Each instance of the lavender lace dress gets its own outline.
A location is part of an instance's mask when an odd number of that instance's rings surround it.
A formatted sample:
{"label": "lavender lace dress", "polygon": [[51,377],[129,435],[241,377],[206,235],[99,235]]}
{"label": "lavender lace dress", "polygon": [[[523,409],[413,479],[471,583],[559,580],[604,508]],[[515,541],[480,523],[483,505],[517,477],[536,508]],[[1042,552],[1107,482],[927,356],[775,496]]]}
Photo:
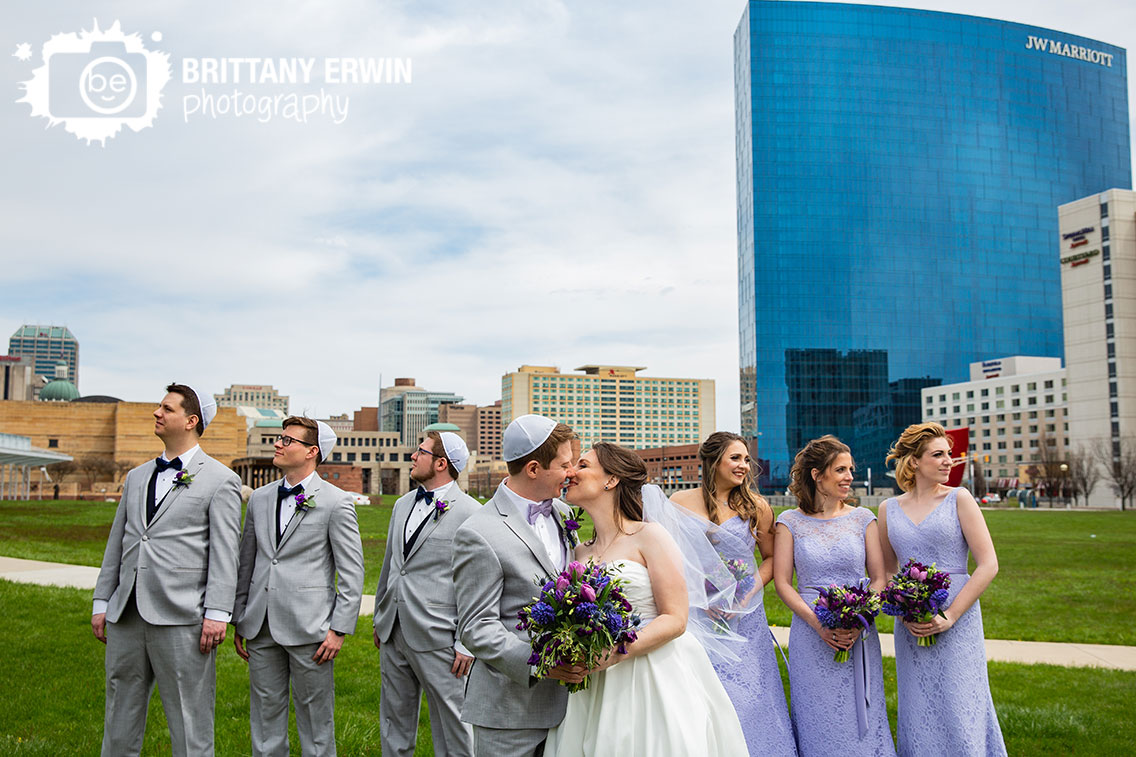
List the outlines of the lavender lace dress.
{"label": "lavender lace dress", "polygon": [[[746,639],[745,647],[737,649],[738,661],[716,661],[713,666],[740,719],[750,755],[796,756],[797,752],[772,639],[763,605],[763,593],[759,588],[750,601],[757,606],[739,618],[736,631]],[[752,564],[756,545],[747,521],[735,516],[720,525],[736,539],[722,540],[721,545],[730,545],[726,551],[718,547],[723,559],[740,559]],[[746,545],[749,553],[730,554],[726,552]]]}
{"label": "lavender lace dress", "polygon": [[[897,678],[897,737],[900,755],[915,757],[934,753],[963,757],[983,757],[1007,754],[989,689],[981,612],[977,600],[951,628],[938,635],[935,646],[918,648],[916,640],[897,619],[895,631]],[[957,516],[957,490],[953,490],[920,524],[913,523],[894,498],[886,502],[888,537],[902,567],[911,557],[925,564],[935,563],[937,567],[950,573],[949,597],[952,602],[968,580],[968,548]]]}
{"label": "lavender lace dress", "polygon": [[[789,654],[792,718],[798,737],[798,752],[803,757],[838,755],[842,757],[896,755],[886,710],[879,637],[874,627],[856,642],[851,660],[841,663],[833,661],[834,652],[805,621],[794,615],[790,631]],[[777,520],[792,532],[794,543],[794,565],[799,593],[810,606],[817,596],[817,588],[832,584],[843,585],[859,582],[866,574],[865,531],[876,516],[868,509],[856,508],[844,515],[825,520],[810,517],[797,510],[784,511]],[[926,754],[949,754],[936,749]]]}

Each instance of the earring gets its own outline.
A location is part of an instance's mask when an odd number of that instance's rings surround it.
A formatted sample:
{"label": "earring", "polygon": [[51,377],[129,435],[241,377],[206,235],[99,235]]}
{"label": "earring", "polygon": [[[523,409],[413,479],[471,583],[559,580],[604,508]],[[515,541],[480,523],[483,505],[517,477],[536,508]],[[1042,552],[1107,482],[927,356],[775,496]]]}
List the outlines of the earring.
{"label": "earring", "polygon": [[604,491],[608,491],[610,489],[609,485],[605,484],[603,488]]}

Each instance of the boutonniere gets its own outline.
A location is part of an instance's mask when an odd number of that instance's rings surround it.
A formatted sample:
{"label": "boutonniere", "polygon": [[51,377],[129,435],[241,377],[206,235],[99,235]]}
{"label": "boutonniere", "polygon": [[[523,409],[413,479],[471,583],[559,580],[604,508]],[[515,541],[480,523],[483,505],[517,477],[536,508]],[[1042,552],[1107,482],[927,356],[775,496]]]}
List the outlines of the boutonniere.
{"label": "boutonniere", "polygon": [[184,470],[179,470],[175,475],[173,481],[173,487],[188,487],[193,481],[194,475],[188,473]]}
{"label": "boutonniere", "polygon": [[573,508],[564,522],[565,535],[570,547],[578,546],[579,540],[577,533],[580,527],[580,522],[585,512],[580,508]]}
{"label": "boutonniere", "polygon": [[309,508],[314,508],[316,504],[314,495],[308,495],[304,492],[300,492],[295,495],[295,508],[301,512],[307,512]]}
{"label": "boutonniere", "polygon": [[435,522],[444,514],[450,510],[451,503],[438,498],[433,503],[434,511],[433,518]]}

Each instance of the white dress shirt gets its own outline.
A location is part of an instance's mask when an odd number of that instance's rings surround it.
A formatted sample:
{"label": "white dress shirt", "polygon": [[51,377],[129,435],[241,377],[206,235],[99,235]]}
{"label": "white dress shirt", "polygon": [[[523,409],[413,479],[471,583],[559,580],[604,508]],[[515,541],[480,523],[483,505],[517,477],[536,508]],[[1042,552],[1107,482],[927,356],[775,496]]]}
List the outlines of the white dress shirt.
{"label": "white dress shirt", "polygon": [[[563,570],[567,563],[567,555],[565,545],[553,515],[539,516],[531,526],[544,546],[551,561],[559,570]],[[528,518],[529,506],[533,501],[526,499],[509,488],[507,484],[502,488],[512,507],[517,511],[527,524]],[[553,508],[557,509],[554,502]]]}
{"label": "white dress shirt", "polygon": [[[289,495],[280,502],[280,516],[276,524],[277,534],[278,538],[282,536],[295,512],[296,508],[295,495]],[[315,470],[297,484],[302,486],[305,493],[308,492],[312,480],[316,475]],[[296,485],[289,482],[286,475],[281,484],[286,488],[290,488]],[[275,517],[275,510],[272,515]]]}
{"label": "white dress shirt", "polygon": [[[173,487],[175,477],[179,471],[174,468],[167,468],[166,470],[158,472],[155,479],[155,502],[160,503],[169,493]],[[231,612],[206,607],[205,618],[226,623],[231,621]],[[185,471],[194,457],[200,450],[200,445],[194,445],[191,449],[177,456],[181,463],[181,470]],[[107,613],[108,600],[94,599],[92,615]],[[164,451],[159,459],[167,461],[169,460]]]}
{"label": "white dress shirt", "polygon": [[408,517],[404,528],[403,541],[404,546],[427,518],[431,517],[436,510],[434,502],[445,498],[456,483],[452,481],[429,491],[433,496],[433,502],[427,502],[424,498],[416,500]]}

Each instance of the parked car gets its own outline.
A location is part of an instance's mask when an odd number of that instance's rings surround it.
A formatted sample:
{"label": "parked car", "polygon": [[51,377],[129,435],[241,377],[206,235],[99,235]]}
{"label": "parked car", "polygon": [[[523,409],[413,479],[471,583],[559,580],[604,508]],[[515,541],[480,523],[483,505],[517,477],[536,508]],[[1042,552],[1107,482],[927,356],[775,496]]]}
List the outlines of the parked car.
{"label": "parked car", "polygon": [[372,505],[370,496],[352,492],[347,492],[352,498],[354,506],[366,505],[367,506]]}

